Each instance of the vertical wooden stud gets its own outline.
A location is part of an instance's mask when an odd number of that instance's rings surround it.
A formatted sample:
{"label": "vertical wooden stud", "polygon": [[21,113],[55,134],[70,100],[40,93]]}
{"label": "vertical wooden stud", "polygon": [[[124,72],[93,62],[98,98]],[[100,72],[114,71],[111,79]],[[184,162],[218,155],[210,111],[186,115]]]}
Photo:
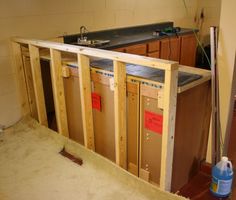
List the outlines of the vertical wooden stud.
{"label": "vertical wooden stud", "polygon": [[30,113],[30,108],[28,95],[26,81],[25,72],[22,57],[21,48],[20,44],[16,43],[17,42],[12,42],[12,49],[13,53],[14,61],[16,72],[18,84],[18,89],[20,94],[21,108],[21,112],[23,116],[24,116]]}
{"label": "vertical wooden stud", "polygon": [[90,71],[89,58],[86,56],[78,54],[78,68],[80,84],[81,98],[82,122],[83,121],[84,141],[85,146],[90,149],[95,150],[94,135],[93,117],[92,108],[91,89],[91,82]]}
{"label": "vertical wooden stud", "polygon": [[64,87],[63,82],[62,71],[61,56],[61,52],[57,50],[51,49],[50,48],[51,63],[50,67],[51,71],[51,76],[53,93],[56,118],[58,130],[59,133],[67,137],[69,137],[68,126],[67,118],[66,107],[64,92]]}
{"label": "vertical wooden stud", "polygon": [[43,125],[48,126],[47,115],[46,111],[44,95],[42,78],[41,71],[40,59],[39,52],[39,48],[35,46],[31,45],[29,45],[30,60],[32,72],[33,81],[34,85],[35,97],[39,123]]}
{"label": "vertical wooden stud", "polygon": [[177,101],[177,86],[178,74],[178,70],[176,66],[177,64],[172,64],[173,66],[173,70],[165,70],[165,74],[164,95],[164,108],[163,113],[164,117],[163,124],[162,147],[161,166],[160,187],[160,188],[164,190],[169,191],[171,190],[172,168],[173,160],[174,138],[175,130],[176,105]]}
{"label": "vertical wooden stud", "polygon": [[31,68],[30,59],[28,56],[23,56],[24,70],[25,71],[26,83],[28,95],[29,102],[31,115],[34,119],[38,120],[38,116],[37,111],[35,99],[35,94],[33,86],[33,81]]}
{"label": "vertical wooden stud", "polygon": [[126,122],[127,124],[126,115],[126,67],[125,63],[120,62],[116,61],[113,61],[114,65],[114,98],[115,118],[115,143],[116,159],[116,163],[120,166],[126,169],[127,169],[127,135]]}

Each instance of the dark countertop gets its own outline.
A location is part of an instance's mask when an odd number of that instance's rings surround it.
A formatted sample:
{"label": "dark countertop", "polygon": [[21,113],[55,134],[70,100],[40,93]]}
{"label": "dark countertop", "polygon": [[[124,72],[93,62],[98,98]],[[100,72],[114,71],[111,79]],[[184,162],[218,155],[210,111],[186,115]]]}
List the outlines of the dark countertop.
{"label": "dark countertop", "polygon": [[[156,69],[138,65],[128,64],[127,62],[126,66],[126,70],[128,75],[134,76],[150,80],[159,82],[160,83],[164,83],[165,72],[164,70]],[[202,78],[202,76],[201,75],[184,72],[179,71],[178,74],[178,87],[183,86],[187,84]],[[97,68],[112,72],[113,72],[113,61],[111,60],[104,59],[101,59],[97,60],[91,60],[90,63],[91,66]]]}
{"label": "dark countertop", "polygon": [[[152,35],[154,31],[164,29],[169,27],[173,27],[173,22],[163,22],[165,23],[161,23],[139,26],[131,27],[115,29],[101,31],[93,32],[86,33],[84,36],[85,36],[90,40],[109,40],[111,41],[107,44],[101,46],[97,46],[96,48],[107,49],[107,50],[112,49],[123,47],[130,45],[137,44],[154,40],[159,40],[165,38],[192,33],[193,29],[181,28],[180,32],[176,33],[167,33],[167,35],[159,36]],[[64,36],[64,42],[68,44],[74,44],[78,41],[77,40],[80,35],[79,34],[75,34],[75,35]]]}
{"label": "dark countertop", "polygon": [[[107,49],[108,50],[146,42],[154,40],[158,40],[170,37],[192,33],[194,33],[192,29],[181,28],[181,30],[177,33],[167,33],[167,35],[159,36],[152,35],[154,31],[163,29],[173,27],[173,22],[164,22],[166,23],[161,23],[132,27],[116,29],[93,32],[90,32],[84,35],[90,40],[110,40],[110,43],[95,48]],[[126,65],[127,74],[130,75],[162,83],[164,82],[165,73],[164,70],[159,70],[137,65],[127,64]],[[202,76],[198,74],[188,73],[189,72],[184,72],[178,71],[178,87],[183,86],[187,84],[202,78]],[[112,72],[113,70],[113,64],[111,60],[101,59],[97,60],[91,60],[90,65],[93,67],[105,70]],[[78,38],[81,35],[77,34],[76,35],[64,36],[64,43],[71,44],[76,43]]]}

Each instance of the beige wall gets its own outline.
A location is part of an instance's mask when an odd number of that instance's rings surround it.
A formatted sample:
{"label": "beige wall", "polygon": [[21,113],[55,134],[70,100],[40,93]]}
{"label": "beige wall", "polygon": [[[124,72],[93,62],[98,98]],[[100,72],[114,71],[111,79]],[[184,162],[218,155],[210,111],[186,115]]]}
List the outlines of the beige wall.
{"label": "beige wall", "polygon": [[191,27],[195,27],[194,19],[197,11],[202,7],[206,8],[205,11],[206,28],[211,22],[210,18],[214,18],[213,22],[217,22],[218,17],[212,16],[218,16],[220,0],[185,0],[190,14],[187,16],[182,0],[94,0],[59,0],[55,1],[49,0],[0,0],[0,25],[1,29],[0,34],[0,124],[10,125],[20,118],[21,114],[18,99],[16,83],[15,84],[16,75],[13,67],[9,42],[9,38],[13,36],[22,36],[34,38],[50,38],[65,34],[69,34],[78,33],[80,25],[85,25],[91,31],[109,28],[121,27],[167,21],[167,20],[174,21],[176,26]]}
{"label": "beige wall", "polygon": [[[236,9],[235,11],[236,5],[236,0],[229,0],[225,1],[223,0],[221,4],[221,9],[219,29],[219,38],[217,60],[218,58],[219,81],[220,105],[220,119],[221,121],[222,137],[224,141],[227,129],[227,125],[230,108],[230,102],[232,87],[236,88],[236,85],[232,85],[233,74],[236,69],[234,69],[235,64],[234,63],[235,56],[236,50]],[[211,143],[208,146],[208,156],[206,160],[211,161],[210,155]]]}
{"label": "beige wall", "polygon": [[221,1],[222,0],[199,0],[198,2],[197,11],[197,15],[198,19],[196,20],[199,20],[200,14],[203,9],[204,17],[204,18],[201,23],[201,21],[199,21],[197,26],[200,30],[201,37],[201,41],[205,44],[209,44],[209,30],[211,26],[219,26],[220,19]]}
{"label": "beige wall", "polygon": [[[223,137],[224,138],[226,132],[226,128],[227,124],[230,105],[230,97],[232,88],[232,84],[234,68],[234,62],[236,50],[236,9],[236,0],[228,0],[226,1],[222,1],[222,5],[220,21],[219,40],[218,58],[219,74],[220,88],[219,86],[220,91],[221,121]],[[236,85],[233,86],[235,89]]]}
{"label": "beige wall", "polygon": [[49,0],[0,0],[0,25],[1,29],[0,34],[0,124],[8,125],[13,123],[21,117],[15,80],[16,76],[12,63],[11,53],[9,45],[9,38],[12,36],[22,36],[34,38],[48,38],[66,34],[78,33],[80,25],[86,25],[90,31],[109,28],[131,26],[141,24],[145,24],[172,20],[176,22],[176,25],[188,27],[193,25],[193,17],[197,7],[197,1],[193,0],[186,0],[190,13],[191,18],[187,18],[182,1],[178,0],[117,0],[59,0],[55,1]]}

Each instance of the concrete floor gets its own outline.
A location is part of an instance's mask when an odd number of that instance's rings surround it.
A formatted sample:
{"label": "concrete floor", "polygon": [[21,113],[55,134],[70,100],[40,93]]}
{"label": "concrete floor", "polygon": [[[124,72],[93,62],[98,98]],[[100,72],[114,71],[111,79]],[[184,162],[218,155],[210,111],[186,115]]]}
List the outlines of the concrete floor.
{"label": "concrete floor", "polygon": [[[64,200],[96,200],[100,199],[105,200],[119,200],[123,199],[136,200],[158,199],[163,200],[172,200],[185,199],[176,195],[164,192],[130,174],[108,160],[72,141],[63,137],[52,131],[39,125],[33,120],[28,117],[13,127],[0,134],[0,199],[3,200]],[[78,165],[67,158],[58,153],[64,148],[72,154],[83,159],[83,166]]]}

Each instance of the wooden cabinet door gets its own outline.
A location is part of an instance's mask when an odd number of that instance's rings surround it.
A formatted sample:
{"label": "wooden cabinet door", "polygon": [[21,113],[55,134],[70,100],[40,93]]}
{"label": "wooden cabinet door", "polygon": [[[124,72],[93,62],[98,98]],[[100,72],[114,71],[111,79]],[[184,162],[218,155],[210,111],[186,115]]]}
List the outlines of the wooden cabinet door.
{"label": "wooden cabinet door", "polygon": [[194,34],[189,34],[181,37],[181,47],[180,60],[180,64],[190,66],[195,66],[196,52],[197,42],[195,37]]}
{"label": "wooden cabinet door", "polygon": [[161,40],[161,51],[160,58],[163,59],[175,61],[179,62],[180,56],[180,38],[178,37],[174,37],[170,38],[171,37]]}
{"label": "wooden cabinet door", "polygon": [[160,49],[160,41],[153,41],[151,42],[150,42],[146,45],[148,45],[148,52],[147,50],[148,53],[155,52],[159,51]]}
{"label": "wooden cabinet door", "polygon": [[146,55],[147,50],[147,46],[145,42],[144,44],[139,44],[126,47],[126,53],[134,54],[139,55]]}
{"label": "wooden cabinet door", "polygon": [[116,48],[118,49],[114,49],[113,51],[125,53],[126,52],[125,48]]}

